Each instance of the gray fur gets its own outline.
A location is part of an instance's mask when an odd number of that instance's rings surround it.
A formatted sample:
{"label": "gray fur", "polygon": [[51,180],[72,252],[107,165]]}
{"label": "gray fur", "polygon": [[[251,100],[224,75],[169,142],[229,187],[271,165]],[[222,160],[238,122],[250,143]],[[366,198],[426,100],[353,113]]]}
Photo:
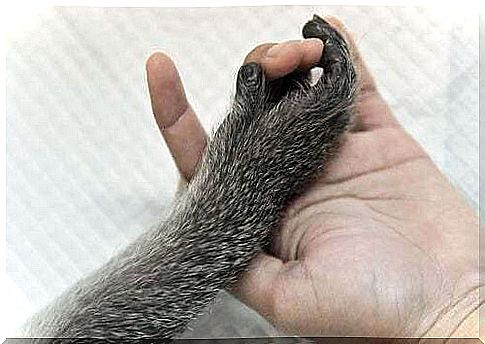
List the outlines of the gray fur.
{"label": "gray fur", "polygon": [[321,38],[326,43],[320,66],[324,75],[311,87],[306,75],[296,73],[271,83],[266,80],[260,66],[254,63],[242,66],[238,74],[236,95],[231,111],[211,139],[197,172],[186,191],[177,201],[170,215],[160,226],[148,231],[93,275],[82,280],[50,306],[32,319],[27,326],[27,335],[39,337],[172,338],[207,307],[219,291],[234,282],[258,251],[267,244],[270,231],[277,226],[285,207],[326,164],[348,125],[355,96],[356,76],[345,42],[324,20],[316,16],[304,26],[304,36]]}

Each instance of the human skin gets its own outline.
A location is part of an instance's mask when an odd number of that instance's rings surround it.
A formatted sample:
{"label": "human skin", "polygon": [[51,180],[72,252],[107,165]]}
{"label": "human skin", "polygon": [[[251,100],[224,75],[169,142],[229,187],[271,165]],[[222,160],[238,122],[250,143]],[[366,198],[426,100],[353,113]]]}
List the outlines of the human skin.
{"label": "human skin", "polygon": [[[478,217],[437,168],[422,148],[404,131],[377,90],[374,81],[357,50],[350,34],[336,18],[327,18],[343,35],[351,47],[352,55],[360,77],[360,87],[354,124],[338,154],[315,184],[289,207],[282,225],[273,235],[269,252],[259,254],[231,291],[285,333],[300,335],[404,337],[411,336],[478,336],[479,277],[478,272]],[[186,100],[182,84],[175,66],[168,56],[158,52],[147,60],[148,81],[155,118],[183,179],[190,181],[206,143],[207,137],[194,112]],[[279,78],[297,69],[306,70],[316,64],[325,48],[319,40],[285,42],[269,53],[272,43],[260,45],[246,57],[245,62],[259,62],[269,78]]]}

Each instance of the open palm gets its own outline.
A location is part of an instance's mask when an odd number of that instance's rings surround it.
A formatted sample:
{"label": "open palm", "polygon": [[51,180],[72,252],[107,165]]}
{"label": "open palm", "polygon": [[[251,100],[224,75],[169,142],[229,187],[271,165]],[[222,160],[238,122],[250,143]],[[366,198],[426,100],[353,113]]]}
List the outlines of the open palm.
{"label": "open palm", "polygon": [[[310,189],[290,206],[281,227],[274,233],[270,252],[259,254],[233,290],[236,295],[288,334],[344,336],[419,336],[423,335],[448,336],[478,305],[478,220],[473,212],[438,170],[423,150],[400,126],[377,91],[373,80],[361,59],[349,34],[338,21],[330,19],[351,45],[356,66],[360,73],[361,86],[355,124],[343,143],[337,157]],[[183,93],[183,88],[173,63],[164,54],[154,54],[147,64],[149,84],[155,116],[183,178],[190,179],[205,142],[205,134]],[[260,62],[269,77],[278,78],[297,69],[308,69],[320,58],[322,48],[317,41],[285,42],[276,56],[268,57],[266,53],[273,44],[264,44],[253,50],[245,60]]]}
{"label": "open palm", "polygon": [[387,127],[350,134],[340,154],[327,174],[291,206],[281,229],[274,235],[272,255],[260,255],[238,287],[244,301],[258,310],[288,333],[313,335],[402,336],[423,335],[433,324],[445,307],[459,300],[476,285],[477,267],[476,244],[478,237],[475,217],[417,144],[398,127]]}

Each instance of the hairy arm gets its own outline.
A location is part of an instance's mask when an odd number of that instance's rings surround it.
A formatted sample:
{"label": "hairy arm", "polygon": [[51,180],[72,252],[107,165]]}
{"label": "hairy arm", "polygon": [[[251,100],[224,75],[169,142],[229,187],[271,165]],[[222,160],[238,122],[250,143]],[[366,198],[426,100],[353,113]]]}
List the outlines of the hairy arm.
{"label": "hairy arm", "polygon": [[184,329],[187,323],[202,311],[220,290],[231,284],[266,242],[269,233],[278,223],[280,215],[288,203],[326,163],[334,151],[349,122],[355,93],[356,77],[344,39],[320,18],[316,17],[304,27],[304,36],[323,39],[326,48],[319,64],[325,70],[322,77],[313,87],[301,73],[271,82],[266,79],[261,67],[254,63],[244,65],[239,71],[235,98],[232,109],[209,143],[200,165],[185,194],[179,198],[170,216],[158,227],[148,231],[96,273],[81,281],[45,310],[34,317],[28,325],[27,334],[33,336],[62,337],[91,337],[170,338]]}

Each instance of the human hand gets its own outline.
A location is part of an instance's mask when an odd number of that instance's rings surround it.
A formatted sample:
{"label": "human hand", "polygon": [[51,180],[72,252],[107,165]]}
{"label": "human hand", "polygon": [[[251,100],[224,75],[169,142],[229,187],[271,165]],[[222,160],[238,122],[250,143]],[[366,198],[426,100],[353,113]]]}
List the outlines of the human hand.
{"label": "human hand", "polygon": [[[281,227],[273,236],[271,252],[259,254],[233,290],[242,300],[289,334],[348,336],[448,336],[478,306],[478,219],[415,141],[404,132],[380,95],[349,34],[338,21],[330,18],[331,23],[342,33],[351,47],[355,64],[360,76],[360,87],[355,123],[339,153],[326,172],[306,193],[292,204]],[[173,62],[164,54],[155,54],[147,62],[148,79],[155,117],[182,176],[189,181],[206,142],[206,135],[186,99],[181,82]],[[276,55],[268,56],[269,44],[260,45],[248,55],[245,62],[260,62],[268,78],[278,78],[298,69],[306,70],[318,61],[322,51],[322,43],[316,39],[302,42],[293,41],[280,45]]]}

